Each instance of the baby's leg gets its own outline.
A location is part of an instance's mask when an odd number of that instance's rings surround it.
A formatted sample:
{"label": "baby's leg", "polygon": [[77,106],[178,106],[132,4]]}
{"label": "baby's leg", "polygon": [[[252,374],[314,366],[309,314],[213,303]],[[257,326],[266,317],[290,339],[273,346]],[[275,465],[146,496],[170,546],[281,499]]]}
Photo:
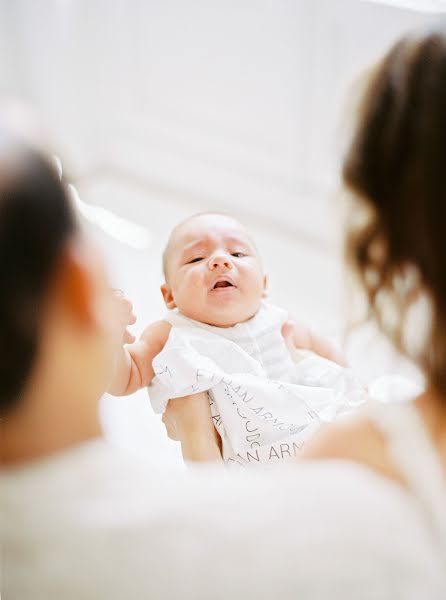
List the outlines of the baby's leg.
{"label": "baby's leg", "polygon": [[171,438],[181,442],[182,452],[185,461],[204,462],[221,461],[221,439],[214,426],[212,419],[207,391],[201,393],[170,400],[163,416],[163,421]]}

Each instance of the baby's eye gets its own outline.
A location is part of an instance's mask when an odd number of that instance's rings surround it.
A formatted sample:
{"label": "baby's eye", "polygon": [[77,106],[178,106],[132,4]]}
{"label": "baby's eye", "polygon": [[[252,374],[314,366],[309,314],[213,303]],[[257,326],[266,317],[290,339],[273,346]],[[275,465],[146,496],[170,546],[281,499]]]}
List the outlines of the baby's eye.
{"label": "baby's eye", "polygon": [[203,257],[196,257],[187,262],[189,263],[187,264],[190,264],[195,263],[200,261],[203,260]]}
{"label": "baby's eye", "polygon": [[231,256],[239,258],[244,257],[247,255],[241,252],[235,252],[231,254],[233,255]]}

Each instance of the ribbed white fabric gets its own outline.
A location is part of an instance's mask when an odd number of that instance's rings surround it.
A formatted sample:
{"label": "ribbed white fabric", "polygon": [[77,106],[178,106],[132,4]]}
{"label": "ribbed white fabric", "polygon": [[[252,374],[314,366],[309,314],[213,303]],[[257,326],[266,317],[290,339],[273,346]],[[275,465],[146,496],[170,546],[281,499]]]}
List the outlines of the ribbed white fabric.
{"label": "ribbed white fabric", "polygon": [[295,366],[281,332],[282,326],[287,319],[288,313],[283,309],[263,301],[261,307],[254,317],[245,322],[227,328],[217,327],[190,319],[178,312],[169,312],[164,319],[176,327],[187,326],[193,326],[208,331],[233,342],[259,363],[267,378],[290,382],[294,380],[295,372]]}

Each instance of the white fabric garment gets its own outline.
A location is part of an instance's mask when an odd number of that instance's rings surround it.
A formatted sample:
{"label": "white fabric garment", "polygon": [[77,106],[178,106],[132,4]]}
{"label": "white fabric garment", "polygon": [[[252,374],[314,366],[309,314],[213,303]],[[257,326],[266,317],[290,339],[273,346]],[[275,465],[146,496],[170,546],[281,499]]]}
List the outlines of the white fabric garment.
{"label": "white fabric garment", "polygon": [[219,328],[195,321],[177,313],[171,313],[167,318],[173,326],[163,351],[152,361],[156,377],[148,389],[155,412],[163,412],[169,399],[209,390],[212,416],[223,443],[223,458],[227,464],[240,466],[262,464],[294,459],[303,446],[305,441],[321,423],[333,420],[337,414],[350,410],[365,401],[365,392],[349,370],[315,355],[307,356],[294,365],[281,333],[282,326],[287,316],[286,311],[263,302],[260,309],[252,319],[228,328]]}
{"label": "white fabric garment", "polygon": [[[425,513],[426,522],[430,528],[432,536],[438,547],[439,556],[444,566],[444,571],[446,576],[446,478],[443,467],[438,459],[425,426],[413,402],[392,402],[384,410],[380,404],[370,402],[365,409],[365,413],[387,440],[387,452],[392,463],[407,483]],[[408,450],[411,445],[417,449],[414,453]]]}
{"label": "white fabric garment", "polygon": [[[399,448],[411,475],[406,489],[360,466],[342,461],[312,462],[281,466],[266,473],[262,470],[207,470],[172,474],[159,472],[144,463],[140,464],[111,449],[104,441],[95,441],[24,466],[3,470],[0,476],[0,501],[2,552],[2,596],[6,600],[164,600],[268,600],[272,598],[316,600],[339,598],[343,600],[444,600],[446,596],[446,568],[440,552],[445,543],[443,528],[437,524],[445,518],[444,486],[439,477],[440,464],[417,427],[406,430],[406,422],[395,419],[384,435],[390,436],[390,446]],[[422,486],[410,482],[423,476]]]}

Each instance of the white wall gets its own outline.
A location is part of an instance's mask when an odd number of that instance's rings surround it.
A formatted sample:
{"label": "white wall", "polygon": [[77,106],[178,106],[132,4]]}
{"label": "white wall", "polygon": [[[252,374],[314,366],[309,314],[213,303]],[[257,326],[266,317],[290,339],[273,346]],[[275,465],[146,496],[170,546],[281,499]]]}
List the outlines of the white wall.
{"label": "white wall", "polygon": [[[0,0],[0,38],[3,62],[1,87],[32,102],[45,117],[76,177],[85,186],[96,178],[140,187],[148,194],[162,195],[168,201],[188,198],[203,207],[215,206],[251,215],[321,243],[334,237],[331,220],[326,218],[327,200],[335,186],[342,138],[341,116],[350,83],[363,66],[375,58],[401,32],[436,16],[374,2],[355,0],[96,0]],[[116,209],[137,219],[150,220],[150,213],[128,200]]]}

